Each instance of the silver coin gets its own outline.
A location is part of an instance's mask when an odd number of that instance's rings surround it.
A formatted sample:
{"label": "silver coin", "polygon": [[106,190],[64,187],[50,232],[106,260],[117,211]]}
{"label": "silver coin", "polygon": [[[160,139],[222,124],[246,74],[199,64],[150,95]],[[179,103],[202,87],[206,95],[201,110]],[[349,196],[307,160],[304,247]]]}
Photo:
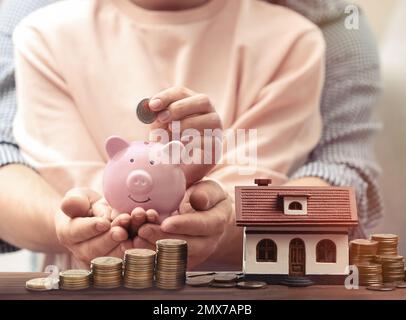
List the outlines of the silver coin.
{"label": "silver coin", "polygon": [[209,276],[199,276],[201,277],[187,278],[186,283],[188,285],[194,287],[204,287],[209,285],[213,282],[214,278],[215,277]]}
{"label": "silver coin", "polygon": [[136,110],[138,119],[142,122],[146,124],[150,124],[155,121],[157,117],[157,113],[151,110],[148,105],[150,100],[151,99],[146,98],[146,99],[141,100],[138,105]]}
{"label": "silver coin", "polygon": [[406,282],[402,281],[398,282],[396,284],[397,289],[398,288],[402,288],[400,289],[406,288]]}
{"label": "silver coin", "polygon": [[395,290],[396,287],[392,285],[384,285],[379,284],[375,285],[371,285],[367,287],[368,290],[377,291],[391,291]]}
{"label": "silver coin", "polygon": [[215,281],[210,283],[210,287],[221,288],[232,288],[237,286],[236,282],[215,282]]}
{"label": "silver coin", "polygon": [[257,281],[239,281],[241,282],[237,282],[237,287],[243,289],[259,289],[265,287],[267,284],[265,282]]}
{"label": "silver coin", "polygon": [[219,283],[223,283],[234,282],[238,279],[238,276],[235,274],[228,273],[226,274],[219,274],[215,276],[214,281]]}

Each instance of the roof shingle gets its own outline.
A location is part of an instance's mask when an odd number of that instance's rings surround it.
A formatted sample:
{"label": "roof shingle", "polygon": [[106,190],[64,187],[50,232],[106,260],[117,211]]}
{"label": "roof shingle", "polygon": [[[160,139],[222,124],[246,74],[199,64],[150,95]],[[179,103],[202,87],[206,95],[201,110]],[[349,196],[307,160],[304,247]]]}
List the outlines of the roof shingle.
{"label": "roof shingle", "polygon": [[[354,190],[350,187],[292,187],[270,186],[251,186],[249,187],[236,187],[236,212],[237,218],[236,222],[238,226],[349,226],[356,226],[358,222]],[[285,215],[283,209],[283,196],[307,196],[307,215]]]}

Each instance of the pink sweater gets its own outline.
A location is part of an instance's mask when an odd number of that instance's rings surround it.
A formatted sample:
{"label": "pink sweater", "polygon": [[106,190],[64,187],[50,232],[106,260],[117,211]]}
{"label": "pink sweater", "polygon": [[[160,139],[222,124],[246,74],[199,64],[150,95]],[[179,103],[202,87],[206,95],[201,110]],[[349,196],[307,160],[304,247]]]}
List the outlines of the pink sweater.
{"label": "pink sweater", "polygon": [[[107,159],[103,143],[109,135],[119,135],[129,140],[148,140],[149,128],[136,119],[135,106],[143,98],[151,96],[169,86],[180,85],[208,95],[220,116],[226,129],[257,129],[257,165],[249,175],[240,175],[238,170],[253,163],[228,163],[217,166],[210,176],[220,181],[232,195],[235,185],[252,184],[254,177],[272,177],[275,183],[282,183],[292,171],[302,164],[319,139],[321,130],[319,103],[323,80],[324,58],[324,42],[318,28],[304,18],[285,8],[254,0],[212,0],[198,8],[175,12],[149,11],[136,6],[128,0],[71,0],[60,2],[35,12],[23,21],[15,32],[17,90],[19,103],[15,126],[15,136],[26,156],[49,183],[62,193],[75,186],[88,186],[100,191],[102,171]],[[228,154],[237,152],[236,148],[227,148]]]}

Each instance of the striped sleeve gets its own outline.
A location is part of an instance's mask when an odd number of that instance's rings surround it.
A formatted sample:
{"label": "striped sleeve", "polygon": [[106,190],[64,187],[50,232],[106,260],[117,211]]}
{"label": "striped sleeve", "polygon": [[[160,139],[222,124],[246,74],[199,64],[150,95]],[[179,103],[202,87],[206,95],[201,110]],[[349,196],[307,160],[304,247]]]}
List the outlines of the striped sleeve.
{"label": "striped sleeve", "polygon": [[[12,127],[17,107],[15,88],[13,52],[12,35],[13,31],[20,20],[30,13],[39,8],[56,1],[48,0],[32,0],[28,1],[24,0],[6,0],[1,4],[0,17],[0,167],[10,164],[20,164],[27,165],[15,141],[12,130]],[[19,249],[7,243],[0,239],[0,253],[15,251]]]}

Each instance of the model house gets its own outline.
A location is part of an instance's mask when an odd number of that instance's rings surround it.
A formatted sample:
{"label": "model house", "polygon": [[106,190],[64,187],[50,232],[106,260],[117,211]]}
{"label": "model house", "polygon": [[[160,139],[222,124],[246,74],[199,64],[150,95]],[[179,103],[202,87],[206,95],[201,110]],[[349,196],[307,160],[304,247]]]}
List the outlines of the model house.
{"label": "model house", "polygon": [[270,179],[255,179],[256,186],[236,187],[236,204],[237,225],[244,228],[244,247],[243,270],[247,279],[265,280],[271,283],[279,283],[283,280],[295,278],[307,278],[310,282],[322,284],[343,284],[349,262],[348,234],[350,229],[357,226],[358,222],[354,190],[346,187],[292,187],[270,186]]}

